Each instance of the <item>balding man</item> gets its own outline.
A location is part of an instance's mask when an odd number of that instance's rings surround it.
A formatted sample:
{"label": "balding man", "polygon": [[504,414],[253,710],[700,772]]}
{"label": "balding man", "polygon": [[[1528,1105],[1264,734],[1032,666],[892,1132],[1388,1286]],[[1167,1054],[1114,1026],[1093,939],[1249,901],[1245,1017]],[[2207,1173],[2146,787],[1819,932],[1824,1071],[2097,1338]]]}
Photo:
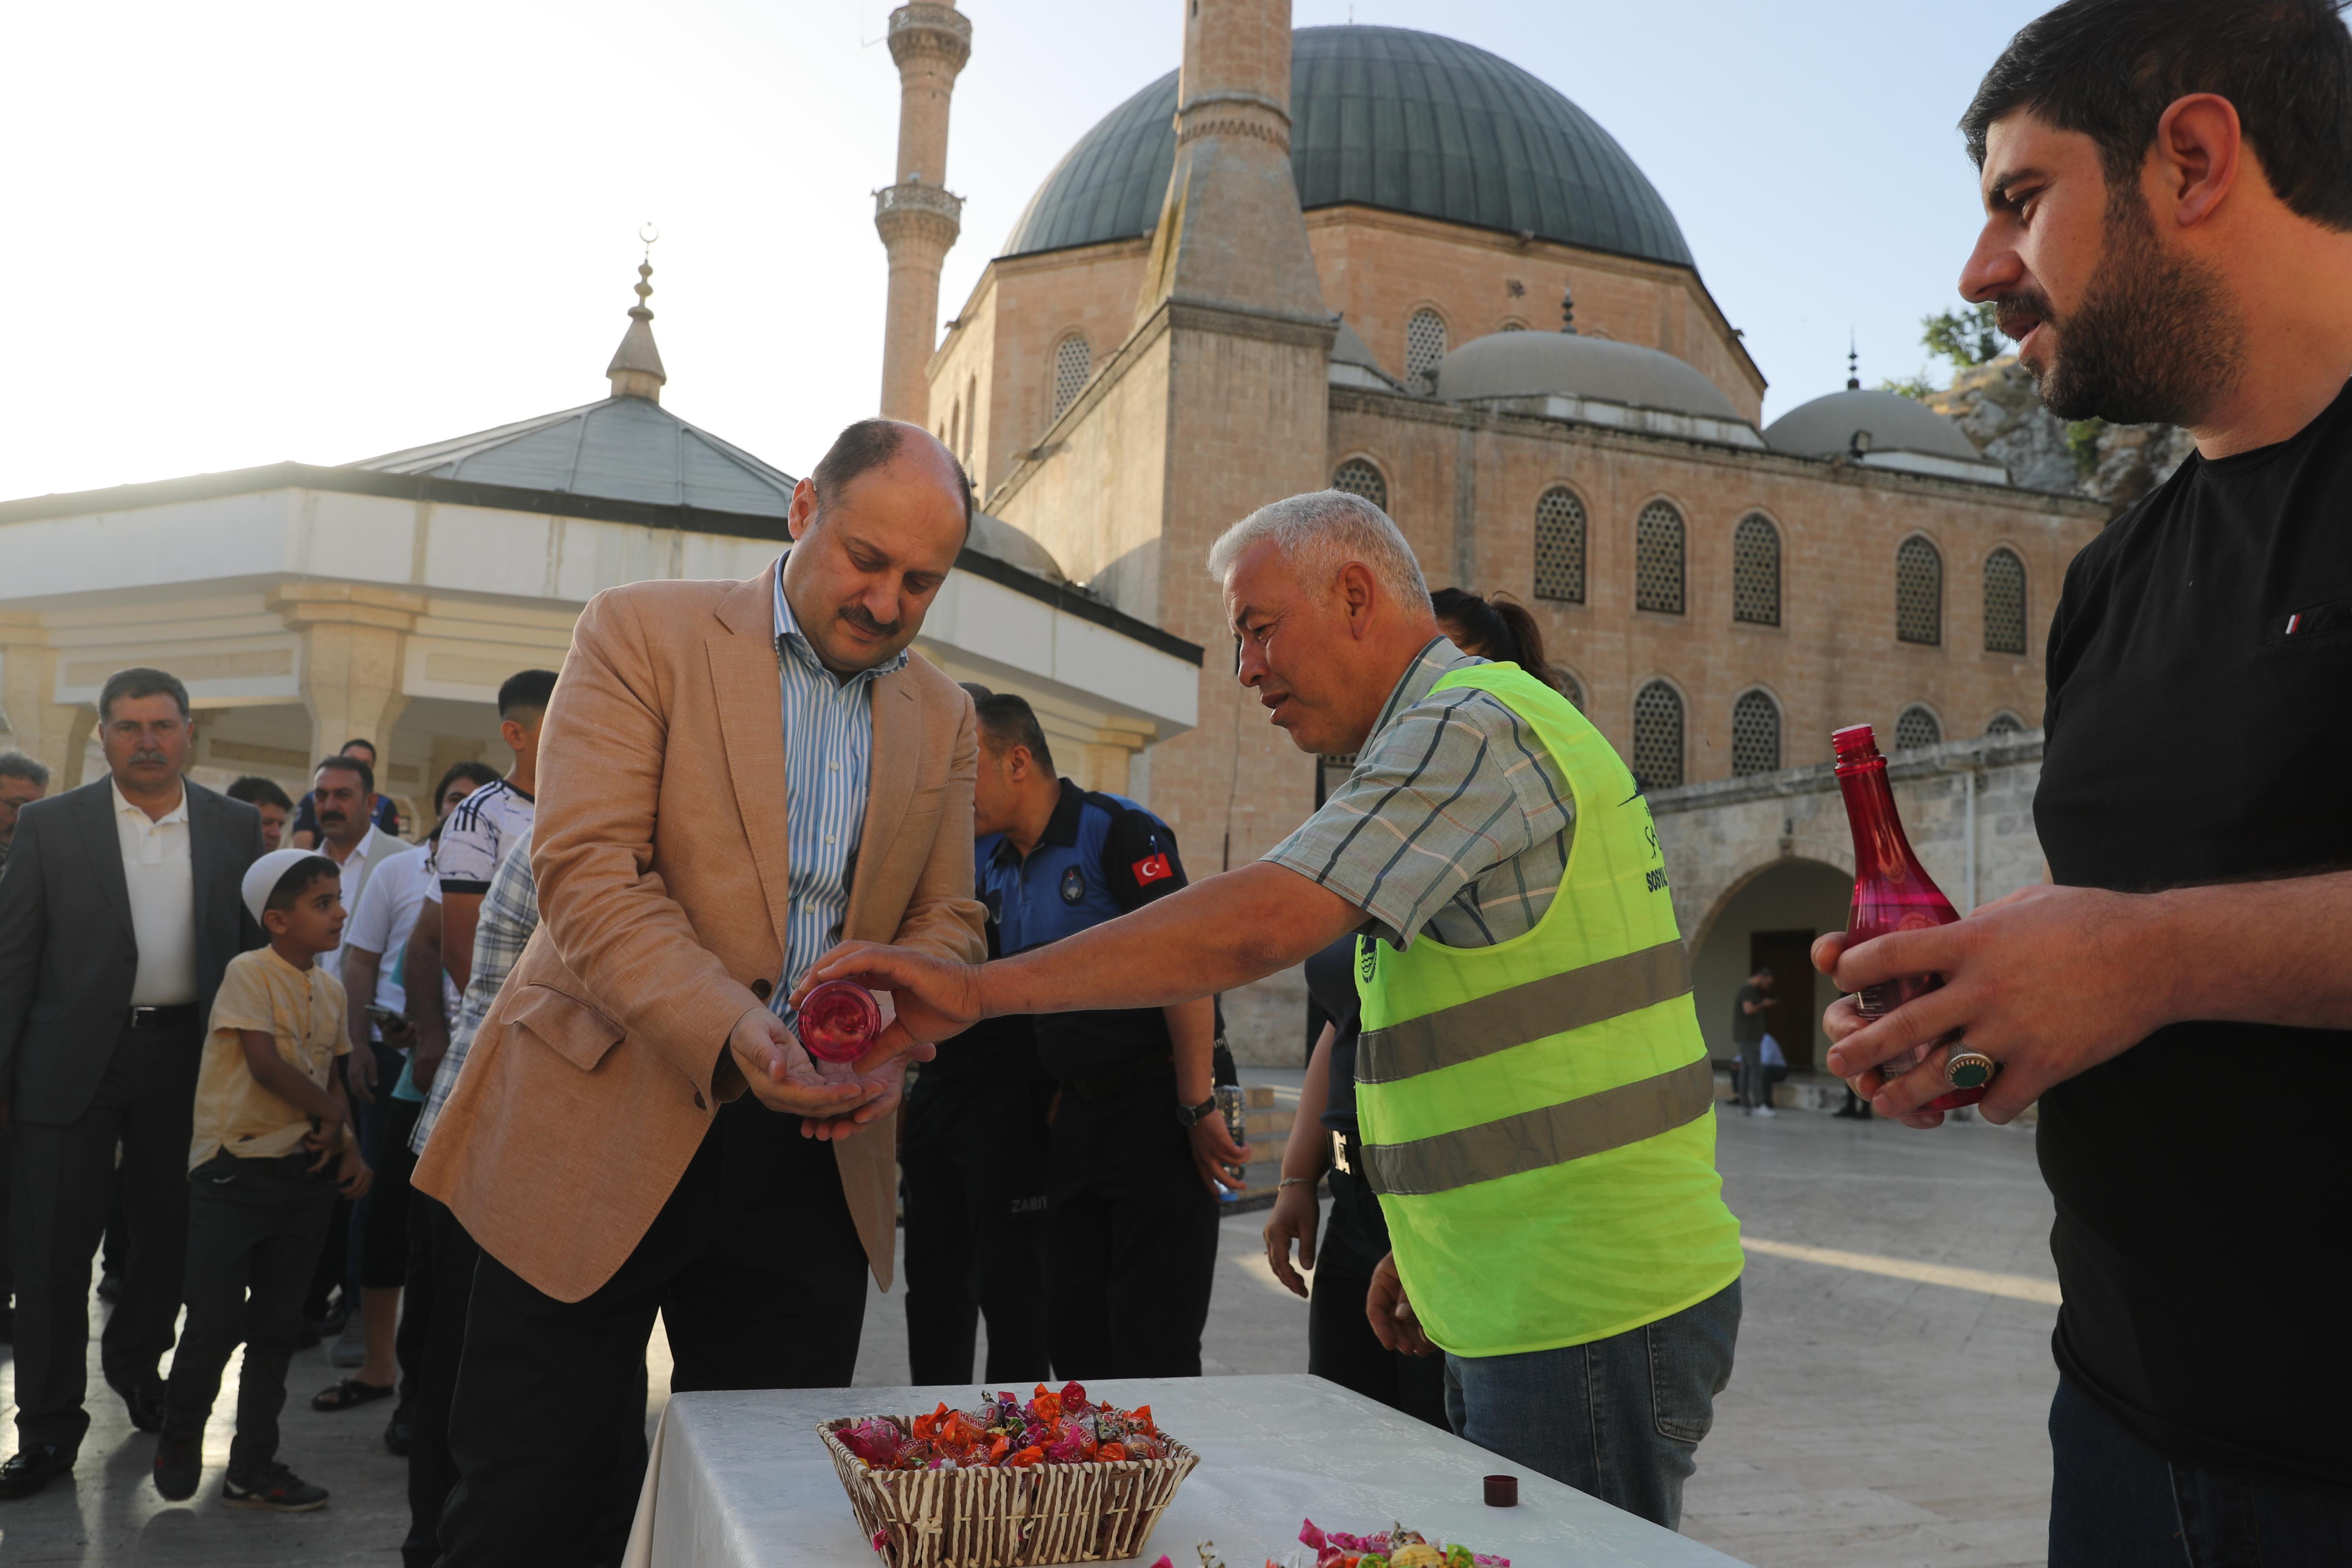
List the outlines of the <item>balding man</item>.
{"label": "balding man", "polygon": [[970,482],[941,445],[915,426],[872,419],[850,426],[793,494],[788,550],[774,568],[748,582],[643,582],[602,593],[584,610],[544,720],[533,852],[541,922],[489,1009],[414,1177],[481,1246],[450,1428],[459,1482],[443,1517],[441,1565],[617,1562],[625,1546],[644,1464],[644,1356],[656,1310],[667,1327],[675,1391],[847,1385],[855,1370],[868,1268],[887,1289],[893,1267],[895,1175],[892,1129],[907,1049],[835,1068],[813,1062],[795,1039],[784,1002],[809,964],[845,935],[886,940],[955,966],[984,957],[983,910],[972,896],[972,787],[978,747],[971,698],[908,648],[968,533]]}
{"label": "balding man", "polygon": [[1733,1358],[1742,1251],[1713,1163],[1712,1079],[1648,808],[1614,751],[1564,698],[1518,666],[1465,656],[1437,632],[1424,581],[1402,536],[1382,510],[1358,497],[1328,490],[1273,504],[1227,531],[1209,556],[1238,643],[1237,673],[1303,752],[1359,754],[1348,784],[1267,857],[1031,953],[973,968],[911,952],[849,946],[818,964],[812,977],[857,976],[897,992],[897,1034],[932,1041],[995,1014],[1158,1006],[1239,986],[1292,965],[1353,931],[1362,1012],[1357,1069],[1361,1160],[1388,1218],[1394,1251],[1378,1268],[1366,1309],[1390,1348],[1447,1355],[1449,1417],[1466,1438],[1668,1526]]}

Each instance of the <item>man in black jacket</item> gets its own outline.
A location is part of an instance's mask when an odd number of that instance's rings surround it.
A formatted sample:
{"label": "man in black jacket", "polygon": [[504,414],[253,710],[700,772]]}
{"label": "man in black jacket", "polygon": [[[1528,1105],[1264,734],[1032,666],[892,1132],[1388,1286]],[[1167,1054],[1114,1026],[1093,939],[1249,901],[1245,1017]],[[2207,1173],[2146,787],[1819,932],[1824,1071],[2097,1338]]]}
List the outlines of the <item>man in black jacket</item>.
{"label": "man in black jacket", "polygon": [[161,1426],[160,1357],[173,1343],[186,1243],[188,1158],[195,1079],[211,1002],[230,957],[261,942],[238,892],[243,873],[262,851],[258,813],[183,778],[191,743],[187,691],[162,670],[131,668],[107,679],[98,707],[109,777],[24,809],[0,882],[0,1118],[12,1127],[13,1187],[10,1219],[17,1295],[15,1364],[19,1452],[0,1466],[0,1500],[31,1495],[71,1469],[84,1432],[89,1268],[111,1198],[116,1147],[121,1143],[130,1237],[122,1294],[103,1332],[102,1368],[142,1431]]}

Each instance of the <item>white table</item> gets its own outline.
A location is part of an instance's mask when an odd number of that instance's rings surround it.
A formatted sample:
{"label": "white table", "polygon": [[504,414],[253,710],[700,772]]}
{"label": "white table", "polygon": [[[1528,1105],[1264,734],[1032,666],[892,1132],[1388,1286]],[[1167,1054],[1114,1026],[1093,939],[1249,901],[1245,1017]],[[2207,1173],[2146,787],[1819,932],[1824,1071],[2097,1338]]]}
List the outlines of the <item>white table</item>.
{"label": "white table", "polygon": [[[1179,1568],[1197,1568],[1194,1542],[1210,1539],[1230,1568],[1255,1568],[1294,1549],[1303,1516],[1326,1529],[1371,1533],[1397,1520],[1430,1536],[1511,1558],[1514,1568],[1720,1568],[1736,1561],[1312,1375],[1105,1381],[1088,1384],[1089,1396],[1129,1407],[1149,1402],[1160,1426],[1201,1455],[1138,1562],[1167,1553]],[[953,1409],[974,1402],[976,1389],[961,1386],[675,1394],[663,1417],[630,1545],[627,1568],[776,1568],[780,1564],[879,1568],[814,1428],[829,1416],[928,1412],[943,1400]],[[1517,1475],[1520,1503],[1511,1510],[1485,1507],[1480,1479],[1492,1472]]]}

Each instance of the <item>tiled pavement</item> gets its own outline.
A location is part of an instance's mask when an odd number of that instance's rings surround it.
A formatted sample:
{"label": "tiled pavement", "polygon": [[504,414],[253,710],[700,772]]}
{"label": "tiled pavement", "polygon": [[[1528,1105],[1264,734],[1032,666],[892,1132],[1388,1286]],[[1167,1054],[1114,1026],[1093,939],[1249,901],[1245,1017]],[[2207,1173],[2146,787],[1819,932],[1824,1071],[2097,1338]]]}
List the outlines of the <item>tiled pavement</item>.
{"label": "tiled pavement", "polygon": [[[1751,1255],[1738,1368],[1686,1497],[1685,1531],[1762,1568],[2040,1563],[2049,1465],[2042,1418],[2055,1379],[2046,1346],[2053,1309],[2043,1303],[1775,1255]],[[98,1397],[77,1478],[31,1500],[0,1505],[0,1568],[52,1563],[260,1568],[267,1564],[394,1563],[405,1522],[403,1466],[381,1448],[385,1405],[332,1417],[310,1412],[307,1397],[335,1377],[321,1349],[297,1357],[282,1453],[300,1472],[334,1491],[328,1510],[293,1518],[252,1517],[218,1505],[234,1382],[209,1434],[205,1487],[194,1505],[165,1505],[148,1482],[153,1440],[131,1431],[118,1399]],[[1754,1121],[1727,1112],[1720,1153],[1731,1200],[1752,1237],[1793,1247],[1874,1256],[1886,1268],[1935,1263],[2046,1281],[2050,1204],[2034,1171],[2031,1135],[1975,1125],[1925,1135],[1805,1113]],[[1304,1370],[1305,1307],[1274,1283],[1255,1240],[1262,1215],[1227,1219],[1206,1354],[1212,1373]],[[899,1296],[870,1296],[860,1384],[908,1382]],[[656,1341],[655,1386],[666,1386],[667,1356]],[[0,1398],[13,1394],[12,1369],[0,1358]],[[1267,1075],[1295,1093],[1296,1074]]]}

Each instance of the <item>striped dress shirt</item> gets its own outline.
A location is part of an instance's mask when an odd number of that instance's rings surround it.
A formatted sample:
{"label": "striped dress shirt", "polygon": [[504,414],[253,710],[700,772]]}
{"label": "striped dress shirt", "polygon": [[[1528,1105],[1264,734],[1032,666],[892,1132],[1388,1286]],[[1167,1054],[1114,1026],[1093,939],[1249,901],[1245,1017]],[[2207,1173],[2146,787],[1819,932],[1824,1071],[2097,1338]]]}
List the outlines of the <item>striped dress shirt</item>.
{"label": "striped dress shirt", "polygon": [[1532,730],[1496,697],[1474,688],[1432,692],[1448,671],[1485,662],[1439,637],[1425,647],[1394,688],[1346,782],[1315,815],[1264,857],[1328,888],[1371,914],[1374,932],[1402,949],[1424,933],[1449,947],[1479,948],[1511,940],[1533,929],[1559,890],[1573,837],[1574,801],[1558,765]]}
{"label": "striped dress shirt", "polygon": [[868,797],[873,735],[872,692],[876,680],[906,666],[908,652],[842,681],[826,669],[799,627],[782,590],[783,560],[780,559],[775,578],[774,621],[781,683],[786,774],[789,879],[783,970],[771,999],[772,1009],[790,1020],[786,999],[805,972],[841,938]]}
{"label": "striped dress shirt", "polygon": [[457,1085],[473,1042],[488,1011],[540,922],[540,909],[531,861],[532,827],[527,826],[511,843],[492,876],[478,911],[467,986],[445,1055],[437,1068],[409,1143],[420,1156],[443,1110]]}

